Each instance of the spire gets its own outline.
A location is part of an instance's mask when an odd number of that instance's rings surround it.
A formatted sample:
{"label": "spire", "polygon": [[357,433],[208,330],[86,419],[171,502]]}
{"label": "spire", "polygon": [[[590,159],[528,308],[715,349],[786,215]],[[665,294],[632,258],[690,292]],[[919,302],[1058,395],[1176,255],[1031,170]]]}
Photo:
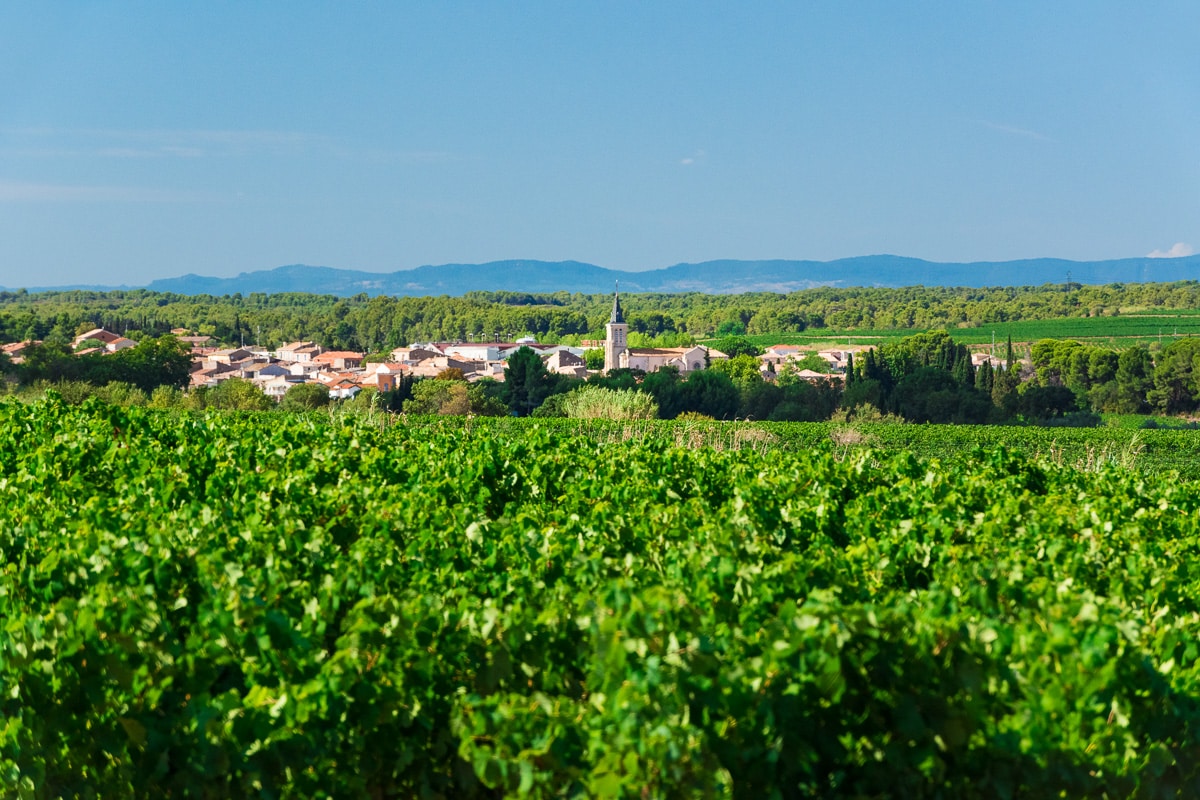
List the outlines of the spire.
{"label": "spire", "polygon": [[624,324],[623,315],[619,301],[619,282],[618,280],[616,289],[614,292],[614,298],[612,311],[609,322],[611,324]]}

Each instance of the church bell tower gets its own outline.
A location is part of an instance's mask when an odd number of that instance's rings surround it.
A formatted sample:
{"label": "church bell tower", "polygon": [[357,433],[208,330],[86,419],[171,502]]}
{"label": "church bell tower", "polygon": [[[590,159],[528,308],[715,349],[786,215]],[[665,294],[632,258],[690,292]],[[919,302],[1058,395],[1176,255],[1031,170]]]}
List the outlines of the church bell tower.
{"label": "church bell tower", "polygon": [[620,357],[627,349],[627,326],[624,320],[619,300],[619,284],[618,291],[614,292],[613,306],[609,321],[606,326],[605,357],[604,369],[606,373],[620,367]]}

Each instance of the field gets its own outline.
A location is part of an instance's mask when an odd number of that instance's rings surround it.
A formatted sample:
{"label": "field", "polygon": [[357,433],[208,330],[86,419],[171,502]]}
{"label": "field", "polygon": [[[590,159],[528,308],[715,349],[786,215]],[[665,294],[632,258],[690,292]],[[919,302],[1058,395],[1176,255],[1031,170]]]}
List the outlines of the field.
{"label": "field", "polygon": [[[1113,317],[1071,317],[1055,319],[1001,322],[961,328],[950,325],[948,330],[956,341],[970,345],[990,345],[995,339],[997,354],[1001,355],[1007,337],[1011,336],[1014,342],[1028,343],[1043,339],[1071,339],[1121,348],[1136,344],[1168,344],[1178,338],[1200,335],[1200,312],[1170,310],[1166,311],[1141,311]],[[747,338],[761,347],[776,344],[810,344],[814,347],[875,344],[898,339],[920,332],[912,330],[861,330],[811,329],[801,333],[753,335]]]}
{"label": "field", "polygon": [[1019,797],[1174,797],[1200,793],[1200,484],[1162,467],[1195,460],[1190,432],[980,430],[961,439],[929,426],[624,426],[281,415],[182,415],[51,400],[0,407],[0,795],[27,797]]}
{"label": "field", "polygon": [[[637,423],[600,421],[542,420],[539,424],[560,435],[583,436],[596,442],[655,441],[687,447],[710,447],[718,449],[752,449],[799,454],[826,447],[844,456],[860,452],[883,458],[905,452],[927,459],[966,459],[979,450],[1006,449],[1032,459],[1083,469],[1095,469],[1109,465],[1157,476],[1172,470],[1187,480],[1200,480],[1200,435],[1191,430],[1139,429],[1147,417],[1136,415],[1115,415],[1112,426],[1100,428],[1052,428],[1032,426],[959,426],[876,423],[756,423],[653,421]],[[490,429],[519,437],[527,422],[513,419],[489,420]],[[408,423],[439,428],[461,429],[462,421],[433,419]]]}

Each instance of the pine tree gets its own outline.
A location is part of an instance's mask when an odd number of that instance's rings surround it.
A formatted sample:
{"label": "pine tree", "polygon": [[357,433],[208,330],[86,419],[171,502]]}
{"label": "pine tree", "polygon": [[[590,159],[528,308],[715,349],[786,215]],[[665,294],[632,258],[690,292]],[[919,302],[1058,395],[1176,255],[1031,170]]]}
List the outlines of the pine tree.
{"label": "pine tree", "polygon": [[985,361],[976,372],[975,384],[976,388],[990,396],[991,396],[995,381],[995,374],[989,361]]}

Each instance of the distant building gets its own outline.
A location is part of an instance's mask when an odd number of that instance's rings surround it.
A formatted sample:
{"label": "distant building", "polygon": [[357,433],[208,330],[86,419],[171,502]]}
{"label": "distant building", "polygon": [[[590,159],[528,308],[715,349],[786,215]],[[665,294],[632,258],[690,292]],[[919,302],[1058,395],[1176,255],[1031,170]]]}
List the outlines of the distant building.
{"label": "distant building", "polygon": [[72,343],[72,349],[77,349],[84,341],[92,341],[96,343],[96,346],[103,346],[124,338],[119,335],[108,331],[102,328],[95,328],[77,336]]}
{"label": "distant building", "polygon": [[628,327],[624,320],[618,293],[614,293],[613,308],[606,329],[607,338],[604,343],[605,361],[605,373],[617,369],[634,369],[650,373],[666,367],[677,368],[681,375],[704,369],[715,359],[728,358],[725,354],[700,345],[672,348],[629,348],[627,342]]}
{"label": "distant building", "polygon": [[360,366],[364,358],[364,354],[350,351],[327,351],[312,357],[311,362],[335,370],[343,370],[356,368]]}
{"label": "distant building", "polygon": [[606,326],[606,338],[604,348],[605,355],[604,368],[606,373],[622,367],[621,357],[628,352],[627,339],[628,327],[624,320],[619,300],[619,292],[614,292],[614,300],[609,322]]}
{"label": "distant building", "polygon": [[568,350],[562,349],[555,351],[544,359],[548,371],[552,373],[566,375],[579,378],[586,378],[588,374],[585,360],[581,357],[572,353]]}
{"label": "distant building", "polygon": [[323,352],[323,348],[311,341],[288,343],[278,349],[276,354],[278,358],[285,361],[301,363],[311,362],[315,357]]}

